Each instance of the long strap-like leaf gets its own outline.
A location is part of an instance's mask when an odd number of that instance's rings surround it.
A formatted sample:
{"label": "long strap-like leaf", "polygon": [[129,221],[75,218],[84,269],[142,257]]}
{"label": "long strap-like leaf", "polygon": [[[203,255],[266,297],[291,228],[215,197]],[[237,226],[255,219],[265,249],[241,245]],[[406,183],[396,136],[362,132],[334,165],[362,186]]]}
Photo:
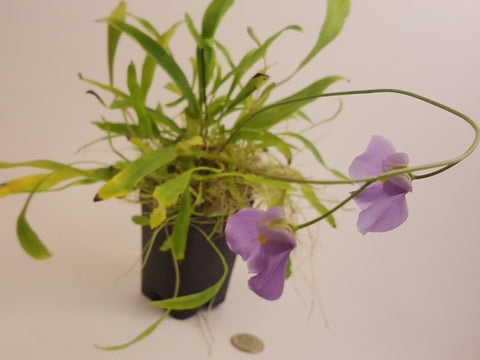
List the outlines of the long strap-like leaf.
{"label": "long strap-like leaf", "polygon": [[316,43],[313,48],[303,61],[298,65],[297,71],[303,67],[311,60],[328,44],[336,37],[341,30],[345,20],[349,13],[350,5],[350,0],[328,0],[327,13],[318,38]]}
{"label": "long strap-like leaf", "polygon": [[250,116],[239,121],[236,126],[239,127],[263,129],[267,129],[275,125],[281,121],[287,119],[298,110],[315,99],[302,100],[296,101],[296,99],[300,99],[310,95],[321,94],[328,87],[335,82],[344,79],[339,76],[330,76],[315,82],[298,92],[288,97],[266,106]]}
{"label": "long strap-like leaf", "polygon": [[[114,60],[118,44],[121,34],[121,32],[114,28],[110,26],[108,28],[108,65],[109,77],[110,85],[113,85],[114,81]],[[126,12],[126,3],[122,0],[118,5],[112,12],[110,16],[113,18],[123,21],[125,20]]]}
{"label": "long strap-like leaf", "polygon": [[196,118],[200,113],[199,105],[195,96],[184,73],[172,57],[165,49],[149,36],[135,27],[117,19],[110,18],[103,20],[115,28],[125,33],[135,40],[149,55],[153,57],[156,61],[165,71],[177,85],[189,103],[190,110]]}
{"label": "long strap-like leaf", "polygon": [[235,0],[213,0],[209,5],[204,14],[202,22],[202,36],[205,40],[213,37],[218,26],[220,22],[224,15],[231,6]]}
{"label": "long strap-like leaf", "polygon": [[174,160],[178,155],[174,148],[163,148],[161,149],[144,154],[143,156],[132,162],[105,184],[98,192],[96,199],[103,200],[111,198],[124,196],[130,192],[140,180],[149,174],[168,164]]}

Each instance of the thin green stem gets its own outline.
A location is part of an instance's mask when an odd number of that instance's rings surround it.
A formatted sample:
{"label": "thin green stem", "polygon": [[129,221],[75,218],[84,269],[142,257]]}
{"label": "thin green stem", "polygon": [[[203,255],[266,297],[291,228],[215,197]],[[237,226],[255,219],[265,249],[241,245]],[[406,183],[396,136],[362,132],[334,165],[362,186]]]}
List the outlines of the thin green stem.
{"label": "thin green stem", "polygon": [[[112,351],[124,349],[142,340],[153,332],[164,319],[167,318],[171,311],[171,309],[166,309],[162,316],[141,333],[136,337],[130,341],[126,343],[120,345],[110,346],[101,346],[96,344],[95,347],[99,349]],[[180,281],[180,277],[179,270],[177,262],[174,251],[172,245],[172,254],[175,271],[175,276],[176,276],[174,292],[173,297],[174,298],[178,296]],[[156,230],[154,237],[159,232]],[[152,242],[154,240],[149,240]]]}
{"label": "thin green stem", "polygon": [[[212,240],[213,234],[216,232],[219,225],[219,222],[217,221],[214,227],[214,228],[210,234],[206,234],[206,233],[201,227],[194,225],[196,224],[190,224],[195,228],[203,235],[205,239],[217,254],[224,268],[224,274],[223,274],[221,279],[222,283],[222,286],[228,274],[229,268],[225,258],[221,252]],[[209,310],[210,310],[212,306],[218,292],[217,292],[212,298],[209,305]]]}
{"label": "thin green stem", "polygon": [[452,163],[440,169],[426,174],[420,175],[414,175],[412,176],[412,180],[417,180],[427,178],[436,175],[445,171],[457,164],[458,163]]}
{"label": "thin green stem", "polygon": [[[171,252],[173,260],[174,267],[175,273],[175,282],[174,293],[172,298],[176,298],[178,295],[180,283],[180,273],[178,264],[178,260],[176,258],[175,252],[173,244],[171,244]],[[170,309],[167,309],[167,311],[170,311]]]}
{"label": "thin green stem", "polygon": [[411,173],[418,171],[440,168],[442,169],[426,174],[413,177],[416,179],[423,179],[437,174],[448,169],[463,160],[471,154],[477,146],[480,140],[480,130],[477,124],[470,118],[464,114],[454,109],[426,97],[407,91],[395,89],[372,89],[370,90],[359,90],[340,92],[328,93],[303,97],[279,103],[269,105],[251,114],[234,129],[229,137],[219,149],[218,154],[224,150],[238,132],[248,123],[257,116],[262,113],[273,108],[292,103],[320,98],[341,96],[384,93],[393,93],[408,96],[424,102],[448,112],[466,121],[473,129],[475,134],[474,139],[471,144],[464,153],[459,156],[443,161],[436,162],[423,165],[408,167],[385,172],[372,177],[360,178],[345,180],[304,180],[293,178],[277,176],[273,176],[266,174],[260,170],[242,166],[252,172],[260,176],[271,179],[291,182],[329,185],[338,184],[345,184],[369,181],[374,181],[390,177],[395,175]]}
{"label": "thin green stem", "polygon": [[314,219],[302,224],[296,226],[295,229],[296,231],[314,224],[320,221],[329,216],[342,207],[350,201],[370,185],[371,185],[373,181],[369,181],[362,185],[358,190],[354,192],[348,197],[333,208],[329,210],[329,211]]}
{"label": "thin green stem", "polygon": [[142,270],[144,269],[149,257],[154,244],[156,238],[158,234],[163,228],[163,226],[158,226],[152,233],[148,243],[146,245],[142,250],[143,254],[143,258],[141,269]]}
{"label": "thin green stem", "polygon": [[[106,129],[107,133],[107,138],[110,149],[118,156],[125,161],[129,162],[130,160],[127,158],[114,147],[112,140],[111,132],[107,125]],[[106,123],[106,119],[102,116],[102,122],[105,123]]]}

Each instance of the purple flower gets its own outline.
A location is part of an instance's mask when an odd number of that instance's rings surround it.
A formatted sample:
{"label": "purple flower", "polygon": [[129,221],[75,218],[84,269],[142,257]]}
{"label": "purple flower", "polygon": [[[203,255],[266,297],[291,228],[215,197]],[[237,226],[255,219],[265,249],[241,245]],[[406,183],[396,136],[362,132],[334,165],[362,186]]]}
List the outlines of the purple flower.
{"label": "purple flower", "polygon": [[[357,224],[359,231],[364,234],[368,232],[383,232],[391,230],[402,224],[406,219],[408,215],[408,211],[405,197],[407,193],[412,191],[412,185],[410,177],[406,175],[396,175],[385,179],[379,180],[368,187],[354,198],[361,210]],[[350,176],[353,178],[360,178],[374,176],[381,173],[408,166],[408,155],[404,153],[398,153],[390,142],[383,137],[376,135],[371,138],[371,140],[365,152],[354,159],[349,169]]]}
{"label": "purple flower", "polygon": [[291,231],[284,227],[272,226],[272,221],[285,218],[285,214],[281,206],[276,206],[264,211],[252,208],[242,209],[230,216],[227,222],[225,231],[227,243],[231,250],[241,256],[247,263],[250,272],[257,274],[249,279],[249,288],[258,295],[269,300],[275,300],[282,296],[289,254],[296,246],[296,241]]}

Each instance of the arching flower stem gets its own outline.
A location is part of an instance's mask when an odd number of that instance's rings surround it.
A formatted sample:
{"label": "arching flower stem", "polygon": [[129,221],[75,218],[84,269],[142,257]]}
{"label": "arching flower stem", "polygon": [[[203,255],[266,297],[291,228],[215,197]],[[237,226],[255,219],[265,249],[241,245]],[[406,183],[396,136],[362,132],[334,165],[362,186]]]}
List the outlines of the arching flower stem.
{"label": "arching flower stem", "polygon": [[374,182],[373,181],[369,181],[362,185],[359,189],[354,192],[351,193],[351,195],[334,207],[327,212],[318,217],[314,219],[299,225],[295,226],[295,231],[299,230],[312,225],[320,221],[329,216],[342,207],[357,196],[360,193],[370,185]]}
{"label": "arching flower stem", "polygon": [[[253,169],[249,169],[263,177],[278,180],[315,184],[326,184],[330,185],[337,184],[345,184],[368,181],[373,181],[392,176],[409,173],[413,179],[423,179],[437,174],[448,169],[463,160],[471,154],[477,146],[480,140],[480,130],[477,124],[470,118],[464,114],[452,108],[433,100],[415,93],[403,90],[386,88],[386,89],[355,90],[351,91],[327,93],[316,95],[308,96],[280,103],[268,105],[252,114],[239,124],[235,128],[229,137],[219,149],[217,154],[221,153],[234,137],[245,125],[253,120],[258,115],[266,111],[276,107],[292,103],[319,98],[367,94],[390,93],[399,94],[411,97],[441,109],[454,115],[466,121],[473,129],[475,133],[474,140],[467,150],[459,156],[443,161],[418,166],[408,167],[387,172],[378,175],[374,178],[367,178],[346,180],[316,181],[308,181],[297,179],[269,175]],[[417,176],[413,175],[412,172],[433,169],[436,168],[442,168],[430,173]]]}

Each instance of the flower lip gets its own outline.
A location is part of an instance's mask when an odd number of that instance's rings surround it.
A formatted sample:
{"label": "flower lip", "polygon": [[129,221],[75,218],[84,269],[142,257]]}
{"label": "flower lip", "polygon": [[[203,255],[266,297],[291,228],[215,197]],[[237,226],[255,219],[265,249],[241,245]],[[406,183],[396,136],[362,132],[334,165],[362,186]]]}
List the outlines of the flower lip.
{"label": "flower lip", "polygon": [[[409,162],[409,156],[405,153],[395,153],[386,157],[382,162],[382,168],[384,172],[390,171],[407,167]],[[412,183],[411,178],[407,175],[402,174],[400,175],[395,175],[386,179],[406,192],[412,192]]]}
{"label": "flower lip", "polygon": [[278,299],[283,291],[287,265],[290,252],[297,246],[292,232],[285,228],[270,225],[282,222],[285,217],[283,209],[278,205],[265,211],[251,208],[242,209],[229,217],[225,231],[227,243],[231,250],[241,256],[247,263],[249,270],[256,274],[249,279],[249,288],[263,298],[270,300]]}
{"label": "flower lip", "polygon": [[383,159],[382,164],[382,168],[384,172],[390,171],[394,169],[408,166],[409,160],[409,158],[407,154],[402,152],[396,152],[390,155],[389,155]]}

